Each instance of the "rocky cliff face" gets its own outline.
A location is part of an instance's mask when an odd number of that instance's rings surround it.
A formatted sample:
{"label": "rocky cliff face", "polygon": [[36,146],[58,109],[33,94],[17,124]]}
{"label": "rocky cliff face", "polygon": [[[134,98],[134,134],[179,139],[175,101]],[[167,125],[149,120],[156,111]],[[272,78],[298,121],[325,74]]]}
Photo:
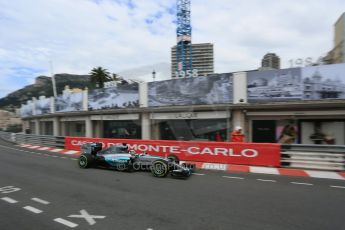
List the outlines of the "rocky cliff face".
{"label": "rocky cliff face", "polygon": [[[53,96],[52,82],[51,77],[43,76],[38,76],[36,79],[34,84],[29,85],[10,94],[5,97],[0,99],[0,108],[9,111],[13,111],[18,108],[27,101],[32,99],[32,97],[46,96],[47,97]],[[71,89],[72,88],[80,88],[82,89],[86,87],[90,87],[90,75],[83,75],[61,74],[56,74],[55,77],[56,85],[58,94],[62,94],[63,88],[64,90],[65,85],[69,85]]]}

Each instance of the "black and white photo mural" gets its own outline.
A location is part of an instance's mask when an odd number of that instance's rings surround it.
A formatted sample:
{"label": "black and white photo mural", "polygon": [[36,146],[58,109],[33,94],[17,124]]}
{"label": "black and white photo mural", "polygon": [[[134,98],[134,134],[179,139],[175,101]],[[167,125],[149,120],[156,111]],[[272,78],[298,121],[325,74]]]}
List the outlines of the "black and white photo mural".
{"label": "black and white photo mural", "polygon": [[125,84],[118,84],[113,87],[100,89],[96,89],[92,91],[89,91],[88,98],[88,110],[110,109],[119,108],[124,108],[139,107],[139,88],[138,83],[133,83],[129,84],[123,83]]}
{"label": "black and white photo mural", "polygon": [[327,65],[306,67],[302,69],[303,83],[303,90],[304,100],[311,100],[334,99],[345,99],[345,64],[333,64],[331,65]]}
{"label": "black and white photo mural", "polygon": [[56,97],[55,100],[55,104],[56,112],[62,112],[81,111],[83,108],[83,92],[76,92],[64,91],[64,93],[63,94]]}
{"label": "black and white photo mural", "polygon": [[231,103],[233,100],[233,80],[231,72],[226,74],[216,74],[205,77],[206,76],[202,76],[189,78],[185,78],[162,81],[152,82],[148,83],[148,103],[150,107],[160,106],[183,105],[192,105],[215,104]]}
{"label": "black and white photo mural", "polygon": [[50,98],[45,98],[47,97],[43,96],[38,99],[40,100],[35,101],[35,114],[37,115],[46,114],[51,112],[51,102]]}
{"label": "black and white photo mural", "polygon": [[21,117],[26,117],[33,116],[34,114],[34,103],[32,101],[28,101],[27,104],[22,105],[21,109],[20,110]]}
{"label": "black and white photo mural", "polygon": [[303,86],[300,68],[291,68],[289,69],[274,70],[260,71],[256,71],[248,72],[247,75],[248,102],[273,101],[280,101],[299,100],[303,99]]}

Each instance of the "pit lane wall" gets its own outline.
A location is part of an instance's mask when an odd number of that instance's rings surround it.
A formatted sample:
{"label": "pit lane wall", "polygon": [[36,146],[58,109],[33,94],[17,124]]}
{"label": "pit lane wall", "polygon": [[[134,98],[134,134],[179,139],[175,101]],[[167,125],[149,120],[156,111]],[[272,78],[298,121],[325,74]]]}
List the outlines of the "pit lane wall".
{"label": "pit lane wall", "polygon": [[73,137],[65,137],[65,149],[72,150],[80,150],[80,146],[85,143],[94,142],[101,142],[105,148],[116,144],[127,143],[130,149],[140,153],[143,152],[150,154],[164,157],[170,155],[176,155],[180,160],[187,161],[194,161],[211,163],[232,164],[237,164],[257,166],[267,166],[280,167],[280,156],[281,149],[280,144],[268,143],[238,143],[216,142],[177,141],[153,140],[143,140],[115,139],[95,138]]}

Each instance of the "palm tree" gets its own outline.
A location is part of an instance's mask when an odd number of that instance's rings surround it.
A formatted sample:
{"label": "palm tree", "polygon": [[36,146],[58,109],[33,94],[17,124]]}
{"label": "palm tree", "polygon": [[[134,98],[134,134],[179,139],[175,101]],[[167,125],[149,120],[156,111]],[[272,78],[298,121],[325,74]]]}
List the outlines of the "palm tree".
{"label": "palm tree", "polygon": [[90,73],[91,77],[91,83],[98,88],[103,88],[104,86],[104,82],[110,81],[111,80],[110,73],[105,69],[101,67],[96,67],[98,68],[93,68]]}

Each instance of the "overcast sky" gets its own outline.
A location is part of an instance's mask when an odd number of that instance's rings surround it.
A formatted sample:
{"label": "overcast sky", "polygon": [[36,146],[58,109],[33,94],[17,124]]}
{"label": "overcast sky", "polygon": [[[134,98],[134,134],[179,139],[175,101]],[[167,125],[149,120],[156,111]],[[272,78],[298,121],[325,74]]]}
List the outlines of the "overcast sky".
{"label": "overcast sky", "polygon": [[[33,82],[34,78],[39,75],[50,75],[50,62],[52,62],[54,73],[88,74],[93,67],[101,66],[114,73],[129,69],[161,62],[170,63],[170,49],[176,42],[176,15],[176,0],[0,0],[0,97]],[[333,44],[334,23],[345,10],[344,0],[240,0],[192,0],[192,43],[212,42],[215,47],[215,71],[219,73],[254,69],[259,67],[261,59],[266,52],[276,52],[281,58],[282,68],[290,67],[289,59],[312,57],[316,59],[332,48]]]}

